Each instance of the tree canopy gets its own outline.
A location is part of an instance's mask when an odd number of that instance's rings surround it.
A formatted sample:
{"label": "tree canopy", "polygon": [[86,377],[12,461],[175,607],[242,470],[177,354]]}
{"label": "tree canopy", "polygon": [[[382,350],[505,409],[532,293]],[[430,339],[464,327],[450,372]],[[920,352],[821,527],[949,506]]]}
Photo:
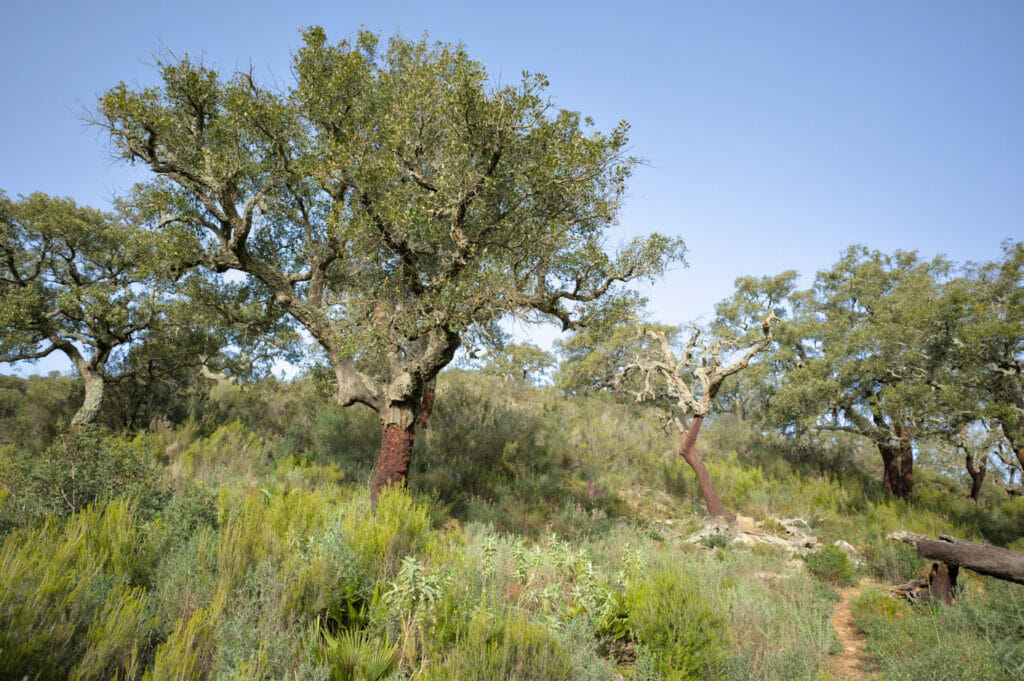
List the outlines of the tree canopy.
{"label": "tree canopy", "polygon": [[260,281],[279,305],[317,340],[334,368],[339,404],[367,404],[380,414],[384,440],[375,488],[405,477],[417,408],[427,384],[448,364],[464,338],[486,333],[507,314],[550,319],[569,330],[616,296],[616,283],[657,275],[683,255],[683,241],[658,235],[633,240],[614,253],[606,251],[607,230],[614,224],[632,167],[625,122],[606,134],[592,129],[590,119],[550,104],[545,76],[526,73],[517,85],[496,85],[461,46],[393,38],[382,46],[376,35],[363,31],[354,42],[329,43],[322,28],[307,29],[293,63],[295,82],[283,92],[258,84],[250,72],[226,77],[188,57],[160,64],[161,85],[135,91],[123,83],[103,94],[96,117],[125,161],[145,163],[156,176],[133,197],[154,224],[190,227],[198,250],[195,262],[216,271],[239,270]]}
{"label": "tree canopy", "polygon": [[80,374],[85,386],[85,401],[71,422],[77,425],[91,423],[101,407],[104,375],[114,352],[134,340],[160,317],[159,309],[178,247],[174,232],[159,234],[141,230],[114,215],[75,204],[73,200],[50,197],[39,193],[13,201],[0,192],[0,361],[9,362],[40,359],[58,351],[65,354]]}

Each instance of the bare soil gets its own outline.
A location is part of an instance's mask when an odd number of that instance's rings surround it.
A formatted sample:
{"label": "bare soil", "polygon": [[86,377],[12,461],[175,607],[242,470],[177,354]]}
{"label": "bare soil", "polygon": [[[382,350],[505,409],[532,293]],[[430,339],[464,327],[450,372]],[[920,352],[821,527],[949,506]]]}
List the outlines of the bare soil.
{"label": "bare soil", "polygon": [[840,600],[836,607],[831,621],[838,639],[842,646],[842,650],[832,658],[832,667],[837,679],[844,679],[848,681],[860,681],[864,676],[864,665],[867,659],[864,653],[865,638],[863,633],[855,625],[850,604],[851,599],[859,596],[863,588],[868,584],[867,580],[862,580],[858,585],[844,588],[839,590]]}

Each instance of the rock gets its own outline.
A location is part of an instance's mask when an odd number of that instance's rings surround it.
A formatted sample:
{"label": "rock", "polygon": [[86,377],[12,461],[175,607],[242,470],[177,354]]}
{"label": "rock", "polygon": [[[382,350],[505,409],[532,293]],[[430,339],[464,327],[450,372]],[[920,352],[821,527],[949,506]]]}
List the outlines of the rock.
{"label": "rock", "polygon": [[821,545],[820,540],[809,533],[810,527],[806,520],[799,518],[779,520],[772,519],[774,526],[784,528],[785,536],[781,537],[769,533],[763,529],[763,525],[746,516],[738,516],[735,522],[731,523],[720,518],[710,518],[701,529],[687,538],[687,542],[708,544],[711,537],[720,536],[726,537],[731,545],[740,547],[749,548],[759,545],[773,546],[785,552],[792,558],[796,556],[804,556],[810,551]]}
{"label": "rock", "polygon": [[844,540],[839,539],[832,543],[835,546],[845,553],[852,562],[857,565],[863,564],[864,560],[862,554],[853,546]]}

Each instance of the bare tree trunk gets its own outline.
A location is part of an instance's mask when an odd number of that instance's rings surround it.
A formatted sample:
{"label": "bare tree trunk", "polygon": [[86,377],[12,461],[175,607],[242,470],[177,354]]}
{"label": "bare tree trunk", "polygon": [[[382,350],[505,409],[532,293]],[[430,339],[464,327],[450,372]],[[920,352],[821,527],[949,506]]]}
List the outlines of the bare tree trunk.
{"label": "bare tree trunk", "polygon": [[901,496],[901,479],[899,463],[895,449],[891,443],[887,441],[876,443],[882,457],[883,463],[883,488],[886,493],[896,496]]}
{"label": "bare tree trunk", "polygon": [[380,450],[371,487],[371,501],[375,505],[382,489],[389,486],[400,487],[405,486],[409,471],[415,435],[416,414],[413,409],[407,406],[387,408],[382,416],[382,433]]}
{"label": "bare tree trunk", "polygon": [[703,420],[703,416],[695,416],[685,434],[680,453],[683,458],[693,470],[697,478],[700,489],[710,514],[732,521],[736,520],[736,515],[724,508],[719,496],[714,488],[709,472],[703,462],[696,453],[695,445]]}
{"label": "bare tree trunk", "polygon": [[972,454],[968,452],[965,457],[966,463],[966,468],[971,478],[972,483],[971,486],[970,497],[976,504],[979,503],[981,489],[987,470],[987,464],[983,458],[981,465],[976,467],[974,464],[974,458]]}
{"label": "bare tree trunk", "polygon": [[86,367],[77,367],[83,379],[84,389],[84,402],[72,419],[70,426],[76,428],[91,424],[95,419],[101,407],[104,390],[104,382],[101,374],[96,370]]}
{"label": "bare tree trunk", "polygon": [[898,443],[900,454],[900,489],[899,496],[904,499],[908,499],[911,496],[913,487],[913,454],[912,441],[909,434],[909,431],[904,424],[897,423],[895,428],[898,439]]}
{"label": "bare tree trunk", "polygon": [[929,591],[933,600],[941,600],[948,605],[953,604],[955,593],[959,569],[958,565],[943,562],[934,564],[929,574]]}
{"label": "bare tree trunk", "polygon": [[420,403],[415,426],[421,429],[426,429],[434,406],[436,387],[436,379],[432,379],[427,385]]}

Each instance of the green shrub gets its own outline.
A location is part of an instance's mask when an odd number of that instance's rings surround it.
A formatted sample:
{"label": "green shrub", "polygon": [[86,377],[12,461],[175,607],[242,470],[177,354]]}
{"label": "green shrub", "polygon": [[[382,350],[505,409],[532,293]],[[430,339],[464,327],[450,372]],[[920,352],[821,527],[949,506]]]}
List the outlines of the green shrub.
{"label": "green shrub", "polygon": [[869,543],[864,552],[868,566],[876,578],[885,583],[894,584],[903,583],[913,578],[917,573],[922,563],[914,548],[900,542],[896,542],[879,537],[875,542]]}
{"label": "green shrub", "polygon": [[83,679],[133,667],[136,652],[148,636],[152,623],[145,615],[144,593],[133,586],[148,579],[156,558],[136,525],[137,509],[127,502],[117,501],[102,509],[87,508],[64,521],[52,519],[39,528],[14,531],[0,547],[0,652],[2,659],[0,678],[65,679],[73,667]]}
{"label": "green shrub", "polygon": [[349,630],[333,636],[325,631],[322,636],[324,640],[322,654],[324,661],[330,669],[332,681],[381,681],[396,670],[398,662],[398,647],[386,642],[374,641],[363,631],[353,631]]}
{"label": "green shrub", "polygon": [[1012,681],[1024,677],[1024,596],[1020,586],[991,579],[969,578],[968,588],[954,606],[910,606],[902,602],[894,602],[884,593],[878,591],[866,593],[851,603],[856,625],[865,632],[867,639],[865,652],[874,659],[880,675],[888,681],[915,681],[919,679],[933,679],[937,681]]}
{"label": "green shrub", "polygon": [[66,517],[91,504],[101,504],[119,497],[135,497],[142,509],[151,510],[159,506],[164,497],[157,492],[160,472],[155,462],[156,454],[144,440],[130,440],[109,434],[103,427],[94,426],[80,429],[56,441],[41,454],[33,455],[27,451],[17,452],[5,451],[0,456],[0,488],[8,492],[0,503],[0,530],[33,523],[44,517]]}
{"label": "green shrub", "polygon": [[550,628],[531,622],[523,612],[505,612],[494,614],[482,612],[470,622],[466,636],[451,650],[443,660],[431,665],[422,676],[424,681],[554,681],[569,681],[575,678],[570,655]]}
{"label": "green shrub", "polygon": [[628,617],[630,634],[653,659],[653,665],[665,681],[703,680],[722,660],[729,637],[726,620],[709,605],[694,579],[685,574],[683,567],[677,564],[662,565],[648,571],[646,575],[628,584],[623,597]]}
{"label": "green shrub", "polygon": [[819,578],[835,585],[842,585],[850,583],[855,571],[852,563],[847,555],[839,548],[831,544],[826,544],[821,548],[809,554],[805,559],[807,568],[809,572]]}

